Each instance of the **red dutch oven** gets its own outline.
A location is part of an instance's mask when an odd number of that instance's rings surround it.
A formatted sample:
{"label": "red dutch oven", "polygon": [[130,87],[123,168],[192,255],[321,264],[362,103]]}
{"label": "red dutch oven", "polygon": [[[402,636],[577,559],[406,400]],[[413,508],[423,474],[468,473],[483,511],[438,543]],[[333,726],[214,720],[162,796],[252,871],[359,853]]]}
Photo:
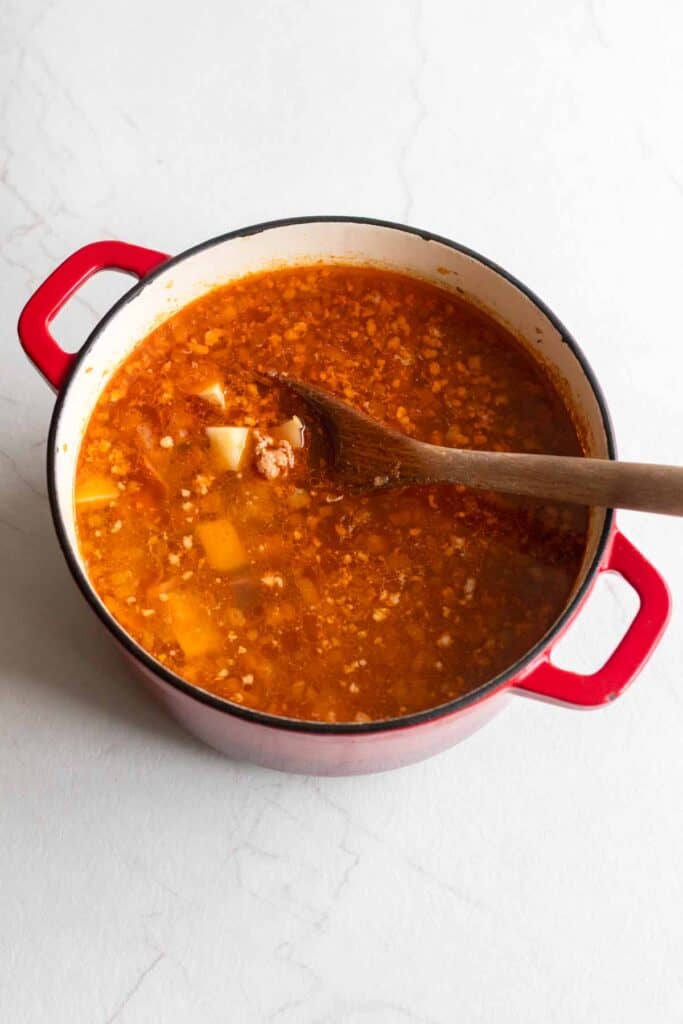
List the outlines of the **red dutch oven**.
{"label": "red dutch oven", "polygon": [[[52,515],[65,558],[83,595],[124,651],[135,671],[175,718],[202,740],[230,756],[281,770],[322,774],[354,774],[384,770],[415,762],[451,746],[481,726],[516,693],[581,708],[602,706],[618,696],[642,668],[665,628],[670,609],[669,593],[660,575],[616,528],[613,510],[592,509],[587,548],[577,583],[562,614],[542,639],[522,659],[478,689],[440,707],[401,718],[365,724],[329,724],[280,718],[238,706],[193,686],[152,658],[112,617],[89,582],[77,543],[73,496],[77,457],[85,426],[105,384],[133,348],[159,322],[216,285],[262,269],[320,261],[377,265],[430,280],[484,309],[516,335],[549,372],[573,409],[592,457],[615,458],[614,438],[604,398],[583,353],[555,315],[524,285],[482,256],[445,238],[395,224],[359,218],[316,217],[273,222],[222,235],[175,256],[119,242],[98,242],[81,248],[56,269],[28,301],[19,321],[19,338],[30,359],[58,394],[49,434],[47,476]],[[551,661],[552,649],[579,611],[600,573],[619,572],[639,594],[640,607],[626,634],[601,669],[589,676],[558,669]],[[50,320],[81,285],[99,270],[118,270],[138,278],[138,282],[103,318],[77,354],[64,353],[49,331]]]}

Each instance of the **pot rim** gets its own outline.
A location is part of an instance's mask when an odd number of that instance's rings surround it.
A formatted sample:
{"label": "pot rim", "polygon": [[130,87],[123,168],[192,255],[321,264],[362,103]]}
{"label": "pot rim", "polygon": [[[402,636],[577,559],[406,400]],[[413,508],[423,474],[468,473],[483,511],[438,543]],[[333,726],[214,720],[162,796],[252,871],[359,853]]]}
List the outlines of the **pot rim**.
{"label": "pot rim", "polygon": [[154,675],[180,692],[218,711],[261,726],[293,732],[324,735],[382,733],[414,727],[444,718],[476,704],[513,683],[516,676],[535,661],[561,633],[578,609],[594,581],[614,526],[614,511],[606,508],[604,522],[593,559],[571,601],[551,627],[529,651],[512,665],[477,688],[447,703],[409,715],[365,723],[332,723],[301,720],[274,715],[234,704],[194,685],[172,672],[155,659],[123,629],[100,601],[81,566],[68,538],[57,498],[56,465],[56,436],[62,409],[68,397],[70,386],[82,362],[106,325],[124,306],[136,299],[149,284],[169,268],[214,245],[277,228],[316,223],[346,223],[388,228],[442,244],[475,260],[502,277],[524,294],[547,318],[576,357],[591,387],[599,407],[610,459],[616,459],[616,449],[612,422],[604,395],[596,377],[581,348],[560,320],[534,292],[501,266],[467,246],[435,233],[396,222],[360,216],[310,215],[267,221],[216,236],[189,248],[165,261],[140,280],[115,303],[97,323],[74,358],[65,381],[58,393],[48,433],[47,484],[51,513],[59,543],[73,578],[88,603],[103,624],[123,646],[124,650]]}

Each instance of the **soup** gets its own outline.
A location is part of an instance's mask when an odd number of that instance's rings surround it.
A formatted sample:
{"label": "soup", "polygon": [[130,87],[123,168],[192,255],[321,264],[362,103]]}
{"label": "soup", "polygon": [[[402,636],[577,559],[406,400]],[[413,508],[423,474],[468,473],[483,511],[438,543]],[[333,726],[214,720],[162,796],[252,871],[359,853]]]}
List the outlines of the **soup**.
{"label": "soup", "polygon": [[79,456],[75,494],[79,545],[91,583],[115,619],[151,656],[186,680],[230,702],[280,716],[324,722],[365,722],[405,715],[449,702],[506,670],[540,640],[564,608],[576,581],[586,542],[587,512],[578,507],[517,500],[448,484],[357,496],[339,491],[308,411],[284,390],[263,383],[258,374],[273,369],[316,384],[389,425],[422,440],[465,448],[581,455],[583,447],[570,413],[551,382],[518,341],[481,312],[429,283],[379,269],[321,264],[255,274],[211,291],[167,320],[138,345],[108,382],[89,421]]}

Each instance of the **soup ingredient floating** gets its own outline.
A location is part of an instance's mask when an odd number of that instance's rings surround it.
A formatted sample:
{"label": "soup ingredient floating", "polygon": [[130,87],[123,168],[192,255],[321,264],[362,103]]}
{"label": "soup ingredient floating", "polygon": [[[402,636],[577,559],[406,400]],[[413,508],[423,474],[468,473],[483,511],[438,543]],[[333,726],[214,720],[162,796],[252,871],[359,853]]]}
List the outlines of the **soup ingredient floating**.
{"label": "soup ingredient floating", "polygon": [[318,387],[410,438],[445,446],[581,456],[581,442],[561,398],[517,341],[483,315],[439,288],[379,269],[321,266],[276,271],[246,278],[209,293],[156,328],[119,368],[100,397],[86,431],[79,457],[75,496],[80,548],[93,586],[122,627],[158,661],[190,682],[236,704],[282,716],[329,722],[358,722],[395,717],[442,704],[475,688],[513,664],[543,637],[569,600],[584,554],[587,513],[583,507],[519,500],[459,486],[435,485],[368,494],[347,493],[329,472],[313,421],[299,397],[260,378],[272,369]]}
{"label": "soup ingredient floating", "polygon": [[619,462],[597,459],[503,452],[471,451],[425,443],[385,426],[322,389],[277,373],[269,373],[268,378],[289,388],[307,403],[319,416],[332,441],[335,478],[338,485],[366,491],[381,488],[395,488],[413,484],[448,482],[547,500],[558,497],[574,503],[612,508],[622,508],[683,516],[683,467]]}
{"label": "soup ingredient floating", "polygon": [[238,471],[249,453],[253,450],[255,465],[259,473],[271,480],[294,466],[294,449],[303,447],[303,425],[299,417],[295,416],[273,429],[271,433],[264,433],[242,426],[208,426],[206,430],[216,467],[220,471],[225,470]]}

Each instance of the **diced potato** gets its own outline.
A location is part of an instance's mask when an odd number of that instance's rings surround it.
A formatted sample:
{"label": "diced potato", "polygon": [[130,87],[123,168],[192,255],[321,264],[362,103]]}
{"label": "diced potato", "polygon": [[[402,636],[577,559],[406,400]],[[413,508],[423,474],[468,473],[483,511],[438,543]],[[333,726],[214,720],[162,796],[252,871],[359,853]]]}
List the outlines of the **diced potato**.
{"label": "diced potato", "polygon": [[75,497],[76,503],[90,505],[105,504],[118,499],[120,492],[115,482],[104,476],[97,475],[88,478],[78,484],[76,488]]}
{"label": "diced potato", "polygon": [[201,390],[197,392],[197,396],[202,398],[208,402],[216,405],[223,409],[225,408],[225,399],[222,385],[219,381],[215,381]]}
{"label": "diced potato", "polygon": [[220,470],[238,471],[244,456],[250,431],[248,427],[221,426],[219,427],[207,427],[206,432],[209,439],[215,462]]}
{"label": "diced potato", "polygon": [[237,532],[231,520],[224,518],[201,523],[197,526],[196,532],[211,567],[218,571],[229,571],[237,569],[247,563],[247,555]]}
{"label": "diced potato", "polygon": [[271,434],[275,440],[281,440],[288,441],[291,445],[293,449],[303,448],[304,444],[303,438],[304,432],[304,426],[299,417],[295,415],[272,430]]}
{"label": "diced potato", "polygon": [[171,626],[177,642],[187,658],[197,658],[210,653],[220,648],[222,641],[221,633],[203,608],[198,598],[192,594],[175,591],[170,591],[166,605]]}

